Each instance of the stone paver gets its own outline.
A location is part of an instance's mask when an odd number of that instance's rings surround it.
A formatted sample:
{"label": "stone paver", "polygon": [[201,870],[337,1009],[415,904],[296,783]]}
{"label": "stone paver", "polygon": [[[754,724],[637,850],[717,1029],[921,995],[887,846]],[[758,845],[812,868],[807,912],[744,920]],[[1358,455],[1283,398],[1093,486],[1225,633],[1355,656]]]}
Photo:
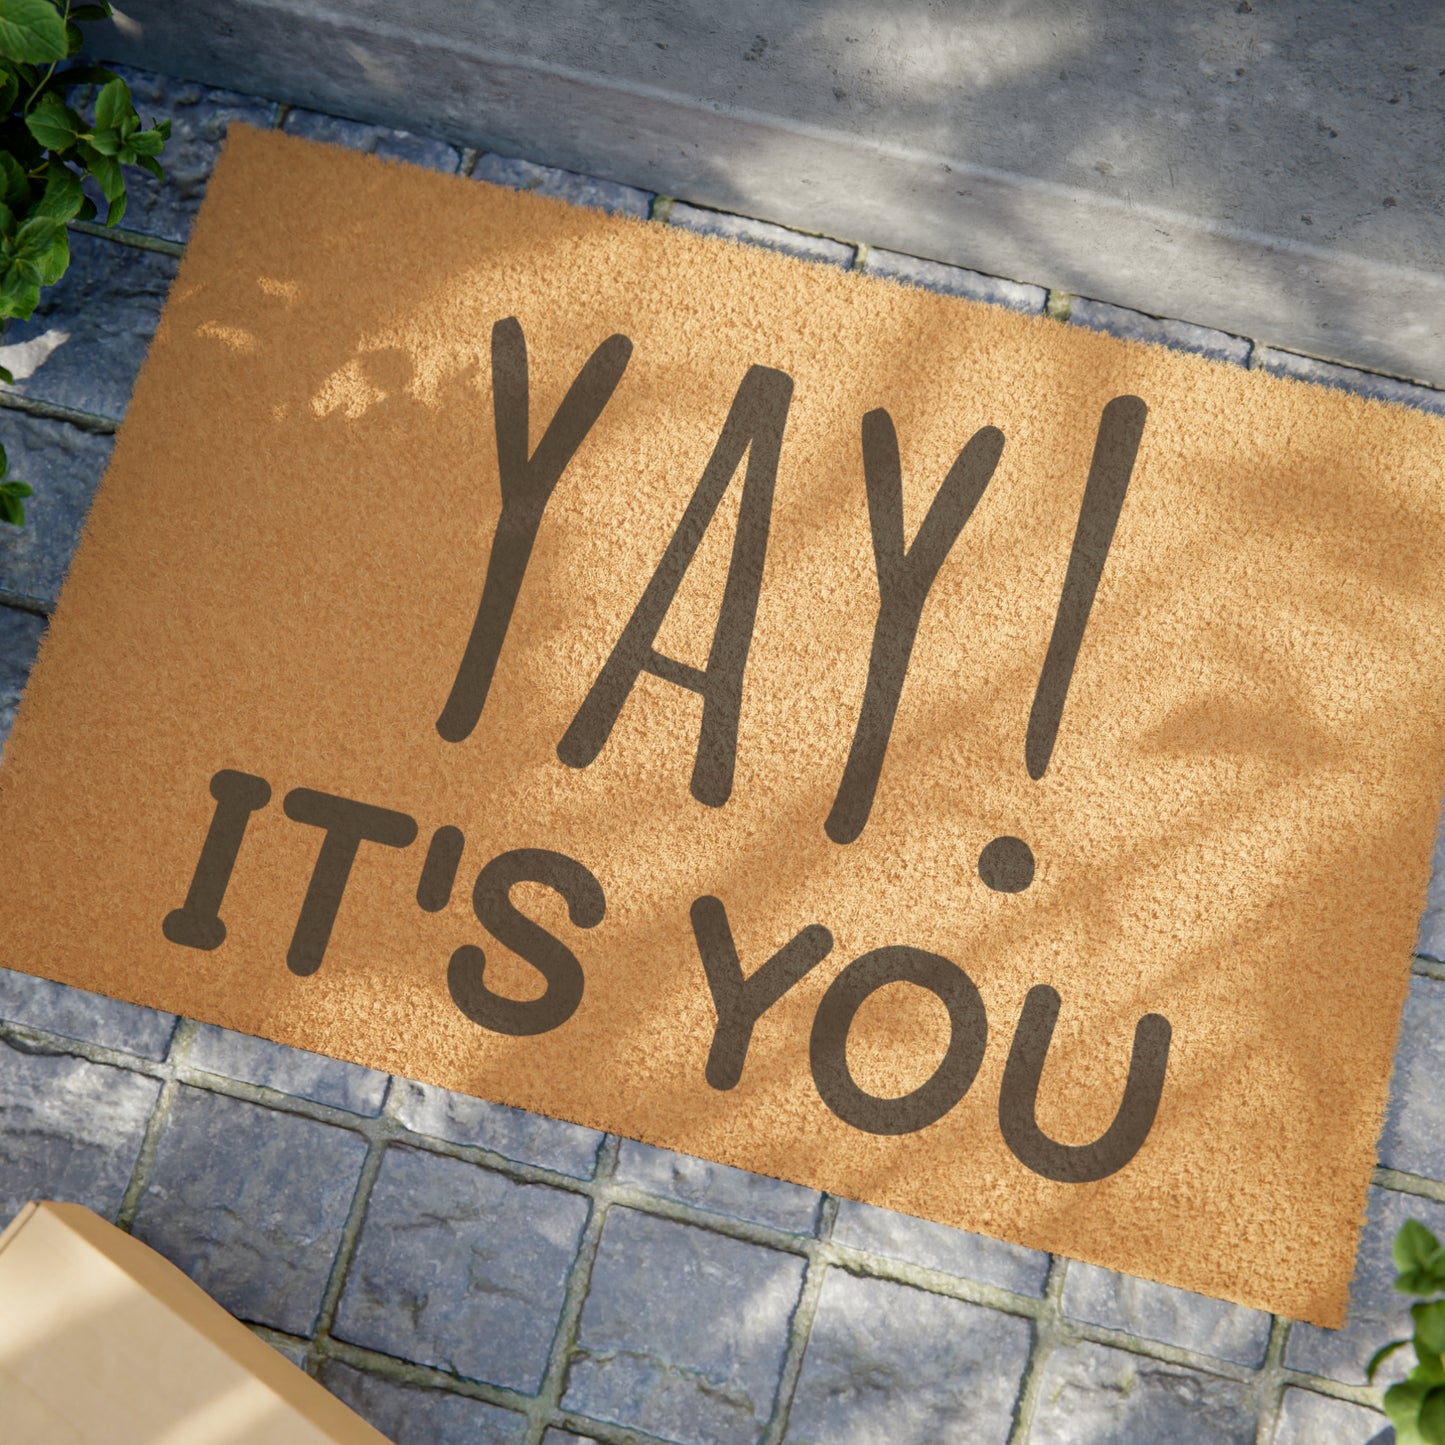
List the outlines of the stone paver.
{"label": "stone paver", "polygon": [[350,1131],[185,1086],[177,1091],[133,1225],[134,1234],[172,1260],[231,1312],[246,1320],[302,1336],[313,1328],[366,1152],[365,1140]]}
{"label": "stone paver", "polygon": [[59,281],[42,292],[40,303],[30,320],[10,322],[0,349],[0,360],[15,376],[14,386],[1,388],[32,399],[118,421],[123,415],[179,263],[174,256],[121,244],[115,240],[72,231],[69,237],[71,264]]}
{"label": "stone paver", "polygon": [[1154,317],[1122,307],[1081,297],[1073,297],[1070,303],[1069,324],[1105,332],[1123,339],[1156,344],[1179,350],[1197,353],[1214,360],[1244,366],[1250,360],[1251,344],[1247,339],[1188,323]]}
{"label": "stone paver", "polygon": [[832,1268],[825,1277],[790,1415],[786,1440],[792,1445],[963,1445],[1005,1445],[1033,1334],[1029,1321],[883,1280],[862,1278]]}
{"label": "stone paver", "polygon": [[851,1200],[840,1200],[832,1236],[836,1243],[962,1278],[978,1280],[1026,1295],[1042,1296],[1049,1266],[1047,1254]]}
{"label": "stone paver", "polygon": [[1388,1167],[1445,1182],[1445,1090],[1440,1085],[1445,1076],[1445,981],[1415,977],[1411,981],[1396,1052],[1388,1113],[1378,1148],[1379,1162]]}
{"label": "stone paver", "polygon": [[367,1116],[378,1115],[384,1100],[389,1076],[367,1068],[202,1023],[197,1028],[186,1059],[190,1065],[225,1077],[268,1087],[290,1095]]}
{"label": "stone paver", "polygon": [[[128,200],[121,226],[178,243],[186,240],[228,127],[235,121],[261,128],[273,128],[278,110],[275,102],[122,66],[108,67],[128,83],[143,126],[169,118],[173,128],[160,159],[166,178],[161,182],[138,168],[126,169]],[[86,190],[99,205],[104,220],[104,200],[88,181]]]}
{"label": "stone paver", "polygon": [[531,191],[573,204],[595,208],[614,214],[647,219],[653,198],[649,192],[618,183],[594,178],[518,159],[487,153],[478,159],[470,174],[471,178],[518,190]]}
{"label": "stone paver", "polygon": [[20,528],[0,524],[0,598],[8,596],[48,613],[54,606],[85,516],[110,456],[114,438],[64,423],[5,410],[1,435],[9,459],[11,476],[31,484],[35,494],[26,500],[27,522]]}
{"label": "stone paver", "polygon": [[99,1044],[154,1060],[165,1058],[176,1023],[175,1016],[0,967],[0,1020],[44,1030],[62,1037]]}
{"label": "stone paver", "polygon": [[615,1177],[618,1181],[723,1214],[798,1233],[810,1233],[815,1225],[821,1196],[815,1192],[794,1184],[627,1140],[621,1143]]}
{"label": "stone paver", "polygon": [[1259,347],[1252,361],[1255,366],[1272,374],[1321,384],[1379,400],[1397,403],[1445,416],[1445,392],[1384,376],[1267,347]]}
{"label": "stone paver", "polygon": [[932,291],[1005,306],[1026,313],[1036,314],[1043,311],[1047,298],[1047,290],[1042,287],[1023,284],[957,267],[877,248],[869,248],[860,268],[864,273]]}
{"label": "stone paver", "polygon": [[[1369,1193],[1367,1220],[1362,1236],[1351,1290],[1346,1329],[1337,1332],[1297,1323],[1291,1330],[1284,1357],[1287,1365],[1348,1384],[1365,1384],[1365,1364],[1380,1346],[1411,1333],[1410,1298],[1394,1290],[1396,1271],[1390,1250],[1397,1231],[1408,1218],[1415,1218],[1445,1240],[1445,1205],[1373,1187]],[[1408,1373],[1410,1352],[1406,1349],[1387,1360],[1376,1375],[1376,1384],[1388,1385]]]}
{"label": "stone paver", "polygon": [[1043,1366],[1029,1445],[1163,1445],[1167,1442],[1198,1442],[1203,1445],[1255,1445],[1258,1418],[1245,1384],[1092,1343],[1079,1342],[1053,1348]]}
{"label": "stone paver", "polygon": [[149,1118],[162,1087],[157,1080],[67,1055],[33,1052],[0,1038],[0,1228],[6,1226],[23,1205],[35,1198],[79,1202],[109,1220],[116,1216],[135,1167]]}
{"label": "stone paver", "polygon": [[600,1419],[639,1428],[686,1445],[748,1445],[758,1440],[771,1413],[786,1351],[788,1322],[799,1298],[805,1266],[800,1258],[627,1209],[613,1209],[606,1220],[568,1374],[564,1405]]}
{"label": "stone paver", "polygon": [[[13,725],[16,710],[45,631],[46,622],[42,616],[9,607],[0,606],[0,761],[3,761],[3,747]],[[12,529],[0,523],[0,535]]]}
{"label": "stone paver", "polygon": [[405,131],[338,118],[295,107],[287,113],[281,128],[286,133],[448,173],[456,172],[460,158],[458,150],[448,143],[434,138],[418,136]]}
{"label": "stone paver", "polygon": [[1437,832],[1432,854],[1431,875],[1427,891],[1426,904],[1418,932],[1416,950],[1422,956],[1440,962],[1445,961],[1445,815]]}
{"label": "stone paver", "polygon": [[522,1440],[526,1427],[525,1418],[487,1402],[390,1380],[358,1370],[338,1361],[328,1361],[320,1370],[319,1381],[396,1445],[511,1445]]}
{"label": "stone paver", "polygon": [[1321,1395],[1315,1392],[1298,1388],[1285,1389],[1272,1445],[1393,1445],[1394,1433],[1383,1415],[1359,1405]]}
{"label": "stone paver", "polygon": [[337,1314],[335,1334],[346,1341],[497,1385],[530,1392],[539,1386],[562,1307],[566,1281],[588,1213],[587,1201],[574,1194],[543,1186],[522,1184],[464,1161],[393,1146],[386,1151]]}
{"label": "stone paver", "polygon": [[849,268],[855,260],[855,248],[837,241],[787,229],[782,226],[675,202],[668,215],[669,223],[695,232],[759,246],[803,259]]}
{"label": "stone paver", "polygon": [[396,1118],[414,1132],[458,1144],[486,1148],[514,1160],[535,1165],[580,1178],[591,1177],[602,1135],[594,1130],[424,1084],[399,1079],[394,1082]]}
{"label": "stone paver", "polygon": [[1258,1367],[1264,1361],[1272,1320],[1266,1313],[1082,1263],[1071,1262],[1067,1268],[1062,1299],[1065,1316],[1251,1367]]}

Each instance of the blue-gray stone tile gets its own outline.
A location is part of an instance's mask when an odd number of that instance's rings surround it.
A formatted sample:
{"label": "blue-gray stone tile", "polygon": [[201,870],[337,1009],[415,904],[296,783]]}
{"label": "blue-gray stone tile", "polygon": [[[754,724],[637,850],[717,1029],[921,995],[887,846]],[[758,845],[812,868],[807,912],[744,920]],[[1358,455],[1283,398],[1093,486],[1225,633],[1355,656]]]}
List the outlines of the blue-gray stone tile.
{"label": "blue-gray stone tile", "polygon": [[855,259],[855,248],[844,243],[795,231],[770,223],[675,202],[667,216],[670,223],[695,232],[759,246],[803,259],[849,268]]}
{"label": "blue-gray stone tile", "polygon": [[527,1423],[524,1417],[490,1403],[440,1390],[398,1382],[362,1371],[337,1361],[328,1361],[319,1372],[320,1383],[396,1445],[513,1445],[524,1437]]}
{"label": "blue-gray stone tile", "polygon": [[1005,1445],[1031,1346],[1032,1330],[1029,1321],[887,1281],[855,1276],[834,1268],[825,1276],[788,1422],[788,1445],[958,1445]]}
{"label": "blue-gray stone tile", "polygon": [[1157,344],[1175,349],[1197,353],[1214,360],[1244,366],[1249,362],[1251,344],[1249,340],[1222,332],[1180,321],[1158,318],[1119,306],[1082,297],[1073,297],[1070,306],[1069,324],[1104,332],[1125,339]]}
{"label": "blue-gray stone tile", "polygon": [[282,125],[283,132],[394,160],[398,160],[446,173],[456,172],[460,159],[458,150],[447,142],[434,138],[415,135],[409,132],[335,117],[297,107],[288,112]]}
{"label": "blue-gray stone tile", "polygon": [[133,1225],[134,1234],[172,1260],[234,1315],[301,1337],[311,1333],[355,1192],[367,1146],[364,1139],[348,1130],[185,1086],[176,1092]]}
{"label": "blue-gray stone tile", "polygon": [[27,517],[24,527],[0,526],[0,598],[8,596],[48,612],[53,610],[83,522],[111,454],[113,437],[62,423],[5,410],[0,432],[11,466],[11,476],[31,484],[35,494],[25,501]]}
{"label": "blue-gray stone tile", "polygon": [[1048,298],[1045,288],[978,273],[967,269],[877,248],[869,248],[861,268],[864,273],[935,292],[1001,305],[1026,313],[1041,314]]}
{"label": "blue-gray stone tile", "polygon": [[[1399,1228],[1408,1219],[1416,1219],[1445,1241],[1445,1205],[1376,1187],[1369,1190],[1367,1221],[1362,1233],[1350,1295],[1346,1328],[1337,1332],[1297,1323],[1292,1327],[1285,1352],[1286,1365],[1348,1384],[1365,1385],[1365,1366],[1379,1346],[1412,1333],[1409,1297],[1393,1289],[1397,1272],[1392,1259],[1392,1245]],[[1401,1351],[1381,1365],[1375,1383],[1384,1386],[1402,1378],[1408,1371],[1408,1351]]]}
{"label": "blue-gray stone tile", "polygon": [[16,971],[0,968],[0,1019],[70,1038],[129,1052],[156,1061],[166,1056],[177,1017]]}
{"label": "blue-gray stone tile", "polygon": [[357,1065],[202,1023],[198,1027],[187,1055],[187,1062],[194,1067],[232,1079],[268,1087],[293,1096],[367,1116],[377,1116],[385,1099],[387,1075]]}
{"label": "blue-gray stone tile", "polygon": [[[188,235],[228,127],[238,121],[263,129],[274,126],[278,108],[275,102],[119,65],[108,67],[127,82],[144,127],[168,118],[172,123],[172,133],[159,158],[166,177],[161,182],[138,168],[126,168],[128,203],[121,223],[124,227],[181,243]],[[102,209],[100,219],[104,219],[104,200],[89,181],[86,190]]]}
{"label": "blue-gray stone tile", "polygon": [[804,1269],[801,1258],[628,1209],[613,1208],[604,1226],[568,1374],[564,1408],[689,1445],[753,1445],[770,1417],[786,1351],[788,1326],[800,1295]]}
{"label": "blue-gray stone tile", "polygon": [[1253,365],[1274,375],[1321,384],[1387,402],[1394,402],[1439,415],[1445,415],[1445,392],[1389,377],[1262,346],[1256,353]]}
{"label": "blue-gray stone tile", "polygon": [[1212,1445],[1255,1445],[1257,1417],[1249,1385],[1087,1342],[1055,1345],[1042,1366],[1029,1445],[1132,1445],[1136,1442],[1202,1442]]}
{"label": "blue-gray stone tile", "polygon": [[342,1340],[470,1378],[530,1393],[539,1387],[562,1308],[566,1282],[587,1216],[589,1203],[580,1196],[545,1186],[523,1184],[454,1158],[393,1146],[386,1151],[332,1331]]}
{"label": "blue-gray stone tile", "polygon": [[582,1178],[591,1177],[603,1134],[581,1126],[409,1080],[396,1079],[393,1086],[396,1118],[414,1132],[458,1144],[490,1149],[510,1159]]}
{"label": "blue-gray stone tile", "polygon": [[815,1191],[784,1181],[624,1139],[621,1144],[615,1177],[618,1181],[715,1212],[801,1234],[811,1233],[815,1226],[820,1198]]}
{"label": "blue-gray stone tile", "polygon": [[577,205],[599,209],[609,213],[644,219],[648,217],[653,197],[649,192],[618,183],[541,165],[525,160],[488,153],[478,159],[471,173],[472,178],[518,190],[532,191]]}
{"label": "blue-gray stone tile", "polygon": [[840,1200],[832,1238],[838,1244],[1031,1296],[1042,1296],[1049,1266],[1049,1257],[1041,1252],[851,1200]]}
{"label": "blue-gray stone tile", "polygon": [[[47,622],[42,616],[0,605],[0,759],[3,759],[4,744],[13,725],[16,710],[35,660]],[[0,536],[7,530],[7,524],[0,524]]]}
{"label": "blue-gray stone tile", "polygon": [[1421,955],[1445,963],[1445,813],[1437,830],[1432,853],[1431,872],[1427,890],[1426,904],[1417,935],[1416,951]]}
{"label": "blue-gray stone tile", "polygon": [[1379,1144],[1379,1162],[1387,1167],[1445,1181],[1445,982],[1415,976],[1411,981],[1397,1045],[1387,1118]]}
{"label": "blue-gray stone tile", "polygon": [[1079,1262],[1068,1263],[1062,1300],[1066,1316],[1254,1368],[1264,1362],[1272,1320],[1263,1312]]}
{"label": "blue-gray stone tile", "polygon": [[71,1056],[35,1052],[0,1039],[0,1229],[32,1198],[79,1202],[107,1219],[115,1218],[136,1165],[147,1124],[160,1090],[160,1081],[122,1069],[93,1063]]}
{"label": "blue-gray stone tile", "polygon": [[179,263],[172,255],[126,245],[111,239],[75,232],[70,235],[71,265],[58,282],[42,291],[40,303],[28,321],[12,321],[5,333],[0,359],[15,376],[14,385],[3,389],[34,399],[117,421],[122,418]]}
{"label": "blue-gray stone tile", "polygon": [[1299,1388],[1287,1388],[1284,1393],[1281,1408],[1271,1445],[1393,1445],[1394,1432],[1383,1415],[1366,1407]]}

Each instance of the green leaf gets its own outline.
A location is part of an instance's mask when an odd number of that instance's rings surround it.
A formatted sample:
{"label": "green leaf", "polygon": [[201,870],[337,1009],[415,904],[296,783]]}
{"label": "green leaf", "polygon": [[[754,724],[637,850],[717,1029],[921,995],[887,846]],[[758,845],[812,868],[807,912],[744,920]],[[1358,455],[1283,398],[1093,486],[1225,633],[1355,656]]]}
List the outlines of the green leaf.
{"label": "green leaf", "polygon": [[0,492],[0,521],[15,526],[23,525],[25,517],[25,511],[23,505],[20,501]]}
{"label": "green leaf", "polygon": [[81,119],[53,92],[49,92],[41,98],[35,109],[24,118],[29,131],[41,145],[51,150],[62,151],[70,147],[82,132]]}
{"label": "green leaf", "polygon": [[14,73],[7,68],[0,68],[0,113],[8,114],[14,107],[19,94],[19,85],[18,80]]}
{"label": "green leaf", "polygon": [[88,196],[83,196],[81,206],[75,219],[83,221],[93,221],[98,213],[95,202]]}
{"label": "green leaf", "polygon": [[30,194],[29,182],[24,168],[9,152],[0,152],[0,201],[13,210],[24,210],[28,205]]}
{"label": "green leaf", "polygon": [[138,155],[153,156],[160,154],[166,139],[158,129],[136,131],[129,139],[129,144]]}
{"label": "green leaf", "polygon": [[158,180],[164,180],[165,173],[159,162],[149,155],[137,155],[136,164],[143,168]]}
{"label": "green leaf", "polygon": [[1437,1356],[1445,1354],[1445,1301],[1436,1301],[1412,1306],[1411,1315],[1414,1322],[1417,1353],[1423,1348]]}
{"label": "green leaf", "polygon": [[8,238],[13,236],[16,228],[16,218],[8,206],[0,203],[0,237]]}
{"label": "green leaf", "polygon": [[[9,469],[8,457],[3,446],[4,445],[0,445],[0,478],[2,480]],[[6,378],[7,382],[13,382],[13,378],[7,374]]]}
{"label": "green leaf", "polygon": [[[12,385],[14,381],[13,374],[6,368],[0,365],[0,380],[8,385]],[[0,476],[7,468],[0,465]],[[0,448],[0,459],[3,459],[3,448]]]}
{"label": "green leaf", "polygon": [[84,36],[78,25],[71,21],[65,22],[65,28],[67,43],[67,48],[66,52],[67,58],[76,55],[83,48]]}
{"label": "green leaf", "polygon": [[1406,1381],[1394,1385],[1385,1391],[1383,1401],[1386,1413],[1391,1422],[1402,1435],[1408,1433],[1418,1435],[1417,1424],[1421,1406],[1431,1387],[1422,1384]]}
{"label": "green leaf", "polygon": [[7,494],[22,498],[32,496],[34,491],[28,484],[17,479],[13,479],[0,483],[0,489]]}
{"label": "green leaf", "polygon": [[1377,1350],[1371,1358],[1367,1366],[1367,1383],[1373,1383],[1375,1373],[1380,1364],[1391,1355],[1403,1347],[1412,1343],[1411,1339],[1405,1338],[1390,1343]]}
{"label": "green leaf", "polygon": [[15,240],[15,250],[17,256],[40,267],[43,256],[50,250],[57,234],[63,233],[63,224],[48,217],[36,216],[28,219],[19,227]]}
{"label": "green leaf", "polygon": [[1439,1242],[1431,1231],[1418,1221],[1412,1219],[1406,1221],[1397,1234],[1392,1249],[1394,1263],[1401,1272],[1424,1266],[1440,1249]]}
{"label": "green leaf", "polygon": [[97,129],[119,129],[124,119],[133,112],[130,92],[124,80],[115,78],[103,86],[95,102],[95,125]]}
{"label": "green leaf", "polygon": [[70,264],[70,256],[67,231],[61,224],[57,229],[50,245],[38,259],[41,275],[41,285],[48,286],[55,284],[64,274]]}
{"label": "green leaf", "polygon": [[84,197],[79,178],[65,166],[56,161],[51,161],[48,169],[45,191],[34,209],[33,215],[48,217],[62,223],[73,218],[81,208]]}
{"label": "green leaf", "polygon": [[1420,1409],[1418,1419],[1418,1429],[1429,1445],[1445,1445],[1445,1387],[1436,1386],[1426,1397]]}
{"label": "green leaf", "polygon": [[90,172],[99,185],[106,200],[110,202],[124,196],[125,184],[119,164],[112,157],[100,153],[88,147],[86,155]]}
{"label": "green leaf", "polygon": [[48,65],[64,57],[66,53],[66,37],[64,23],[54,6],[47,0],[0,0],[0,54],[16,60]]}
{"label": "green leaf", "polygon": [[111,17],[112,11],[109,0],[105,0],[102,4],[88,4],[75,7],[70,12],[72,20],[83,22],[89,22]]}
{"label": "green leaf", "polygon": [[126,209],[127,199],[123,189],[121,194],[111,200],[107,212],[105,223],[107,227],[115,226],[122,218]]}
{"label": "green leaf", "polygon": [[90,137],[90,145],[99,153],[106,156],[116,156],[122,144],[119,132],[113,128],[103,129],[98,128]]}

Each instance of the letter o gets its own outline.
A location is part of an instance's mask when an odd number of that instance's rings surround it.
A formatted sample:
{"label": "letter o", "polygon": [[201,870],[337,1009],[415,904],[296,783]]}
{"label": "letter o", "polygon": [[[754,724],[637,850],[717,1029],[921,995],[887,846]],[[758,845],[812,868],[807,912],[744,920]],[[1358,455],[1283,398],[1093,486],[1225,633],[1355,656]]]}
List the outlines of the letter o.
{"label": "letter o", "polygon": [[[967,1093],[983,1061],[987,1039],[987,1016],[980,992],[966,973],[947,958],[906,945],[875,949],[850,962],[832,982],[817,1009],[810,1037],[809,1056],[814,1085],[826,1106],[846,1123],[862,1131],[879,1135],[900,1135],[928,1127],[949,1112]],[[846,1056],[847,1038],[857,1011],[872,993],[892,982],[907,982],[931,991],[944,1003],[950,1018],[950,1039],[944,1057],[933,1074],[921,1086],[898,1098],[880,1098],[861,1089],[850,1074]]]}

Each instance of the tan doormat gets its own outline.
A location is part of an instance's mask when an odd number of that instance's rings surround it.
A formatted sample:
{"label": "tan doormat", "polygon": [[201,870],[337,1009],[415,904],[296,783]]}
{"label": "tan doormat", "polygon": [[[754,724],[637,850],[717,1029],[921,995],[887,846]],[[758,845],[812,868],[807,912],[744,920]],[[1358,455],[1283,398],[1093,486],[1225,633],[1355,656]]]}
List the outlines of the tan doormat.
{"label": "tan doormat", "polygon": [[1341,1322],[1445,775],[1442,424],[1418,414],[647,224],[238,128],[221,159],[0,769],[5,888],[0,961],[53,979],[1316,1323]]}

